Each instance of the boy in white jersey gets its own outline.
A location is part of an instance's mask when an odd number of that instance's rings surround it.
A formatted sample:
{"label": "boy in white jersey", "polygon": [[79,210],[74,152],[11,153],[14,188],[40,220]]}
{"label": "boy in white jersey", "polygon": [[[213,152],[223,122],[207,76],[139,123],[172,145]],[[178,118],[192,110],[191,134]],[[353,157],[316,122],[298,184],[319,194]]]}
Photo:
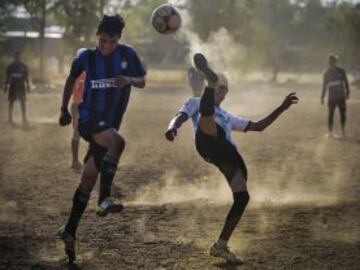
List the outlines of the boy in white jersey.
{"label": "boy in white jersey", "polygon": [[225,223],[218,239],[210,248],[210,255],[225,258],[229,263],[240,264],[244,261],[229,250],[227,244],[247,205],[249,200],[249,195],[247,189],[247,171],[246,166],[234,143],[231,138],[231,131],[236,130],[244,132],[249,131],[262,131],[270,125],[286,110],[293,104],[297,103],[298,99],[294,93],[289,94],[278,108],[261,120],[254,122],[234,115],[220,108],[220,104],[224,99],[228,91],[228,85],[225,76],[217,74],[209,68],[206,58],[201,54],[195,54],[194,59],[195,65],[197,69],[204,73],[207,80],[208,84],[200,98],[191,98],[182,106],[177,114],[170,123],[165,135],[169,141],[173,141],[177,135],[177,131],[186,120],[192,118],[195,135],[195,142],[197,150],[204,160],[215,165],[223,174],[227,180],[233,194],[233,204],[226,218]]}

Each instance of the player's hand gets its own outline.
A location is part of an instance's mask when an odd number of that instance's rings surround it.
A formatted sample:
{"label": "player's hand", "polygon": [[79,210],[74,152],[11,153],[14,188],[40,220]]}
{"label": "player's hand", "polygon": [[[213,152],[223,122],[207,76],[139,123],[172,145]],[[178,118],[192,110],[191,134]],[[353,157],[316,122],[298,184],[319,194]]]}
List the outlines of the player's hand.
{"label": "player's hand", "polygon": [[166,131],[165,136],[167,140],[172,141],[174,140],[177,135],[177,128],[173,127],[174,128],[170,128]]}
{"label": "player's hand", "polygon": [[61,109],[61,113],[59,119],[59,123],[61,126],[65,126],[70,124],[71,122],[71,115],[66,107],[65,109]]}
{"label": "player's hand", "polygon": [[116,86],[120,89],[126,86],[131,84],[131,81],[129,77],[123,76],[118,76],[117,78],[116,76],[115,82]]}
{"label": "player's hand", "polygon": [[299,100],[299,98],[297,97],[295,92],[293,92],[286,96],[282,104],[281,103],[281,107],[283,110],[287,110],[292,104],[297,104]]}

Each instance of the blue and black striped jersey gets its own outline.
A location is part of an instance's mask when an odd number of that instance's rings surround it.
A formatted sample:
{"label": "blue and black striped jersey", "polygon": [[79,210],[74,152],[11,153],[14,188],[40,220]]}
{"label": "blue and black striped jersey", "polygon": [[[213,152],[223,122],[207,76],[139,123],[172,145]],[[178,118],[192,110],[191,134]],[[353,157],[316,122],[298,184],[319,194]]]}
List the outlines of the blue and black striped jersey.
{"label": "blue and black striped jersey", "polygon": [[130,46],[120,44],[110,56],[103,56],[100,52],[98,48],[94,49],[87,49],[82,53],[73,61],[70,73],[70,77],[77,78],[84,70],[86,73],[83,101],[79,106],[79,122],[85,123],[87,122],[95,124],[100,123],[109,127],[119,129],[124,114],[126,110],[130,95],[131,89],[130,85],[120,89],[115,85],[115,78],[120,75],[134,77],[143,77],[146,73],[145,69],[134,49]]}

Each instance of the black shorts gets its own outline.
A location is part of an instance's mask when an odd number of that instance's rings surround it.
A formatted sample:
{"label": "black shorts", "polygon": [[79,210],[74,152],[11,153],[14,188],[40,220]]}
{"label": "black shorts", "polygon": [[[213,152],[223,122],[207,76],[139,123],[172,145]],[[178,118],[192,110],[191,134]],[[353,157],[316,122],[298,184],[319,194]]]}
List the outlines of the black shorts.
{"label": "black shorts", "polygon": [[[88,121],[84,122],[79,120],[78,125],[78,130],[81,137],[85,140],[91,143],[92,141],[92,134],[98,133],[105,130],[112,128],[103,121]],[[103,125],[101,124],[104,123]]]}
{"label": "black shorts", "polygon": [[339,107],[339,110],[345,112],[346,110],[346,99],[344,98],[340,98],[336,99],[329,99],[328,101],[328,105],[329,111],[333,111],[337,108],[335,107]]}
{"label": "black shorts", "polygon": [[92,140],[89,143],[88,149],[84,159],[84,163],[86,163],[89,158],[92,157],[94,158],[94,161],[97,168],[100,172],[101,164],[101,163],[105,155],[108,150],[107,148],[101,146]]}
{"label": "black shorts", "polygon": [[199,153],[204,159],[206,161],[215,165],[215,166],[223,173],[229,184],[235,175],[236,171],[240,169],[242,171],[245,178],[247,181],[247,169],[244,161],[234,145],[227,140],[226,139],[224,130],[217,124],[218,132],[218,136],[214,137],[206,134],[202,132],[200,128],[198,128],[195,137],[196,148]]}
{"label": "black shorts", "polygon": [[99,125],[99,123],[95,124],[91,122],[80,122],[79,120],[78,125],[78,130],[81,137],[88,142],[89,142],[88,150],[86,154],[84,159],[84,163],[92,156],[94,159],[95,164],[98,170],[100,170],[101,162],[103,158],[108,150],[108,149],[96,143],[92,138],[92,134],[94,134],[105,130],[110,128],[106,125]]}
{"label": "black shorts", "polygon": [[8,96],[8,100],[11,102],[18,100],[20,101],[24,101],[26,100],[26,96],[25,89],[24,87],[18,87],[10,86]]}

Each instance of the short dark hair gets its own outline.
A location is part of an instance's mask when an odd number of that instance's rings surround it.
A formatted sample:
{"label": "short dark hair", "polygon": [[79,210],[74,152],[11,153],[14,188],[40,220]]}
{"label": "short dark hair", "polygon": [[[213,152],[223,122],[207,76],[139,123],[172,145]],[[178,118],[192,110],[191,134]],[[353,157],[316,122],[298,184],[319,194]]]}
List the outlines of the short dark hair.
{"label": "short dark hair", "polygon": [[120,37],[122,35],[122,31],[125,26],[125,21],[120,15],[116,14],[114,15],[104,15],[99,24],[98,27],[96,34],[98,35],[101,33],[105,33],[111,36],[117,35],[117,33]]}

